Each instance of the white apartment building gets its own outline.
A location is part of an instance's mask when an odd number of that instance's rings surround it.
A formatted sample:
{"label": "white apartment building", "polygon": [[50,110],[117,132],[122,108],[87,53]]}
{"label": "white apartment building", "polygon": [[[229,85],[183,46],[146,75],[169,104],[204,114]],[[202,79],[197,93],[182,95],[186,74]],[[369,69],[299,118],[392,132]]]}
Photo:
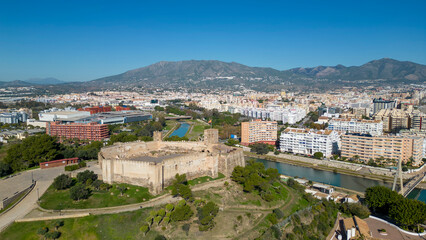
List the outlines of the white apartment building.
{"label": "white apartment building", "polygon": [[373,136],[379,136],[383,135],[383,122],[379,120],[373,120],[345,119],[341,119],[335,118],[331,120],[330,120],[328,124],[328,129],[331,130],[341,131],[346,132],[353,133],[370,134]]}
{"label": "white apartment building", "polygon": [[291,108],[243,108],[239,111],[242,115],[258,119],[266,120],[269,119],[272,121],[282,121],[283,123],[294,124],[303,119],[306,115],[306,110],[301,108],[293,107]]}
{"label": "white apartment building", "polygon": [[313,129],[291,128],[286,128],[282,133],[280,137],[280,151],[285,152],[304,154],[308,155],[312,155],[317,152],[322,152],[325,157],[330,157],[332,154],[337,153],[340,147],[340,132],[331,130],[317,130]]}

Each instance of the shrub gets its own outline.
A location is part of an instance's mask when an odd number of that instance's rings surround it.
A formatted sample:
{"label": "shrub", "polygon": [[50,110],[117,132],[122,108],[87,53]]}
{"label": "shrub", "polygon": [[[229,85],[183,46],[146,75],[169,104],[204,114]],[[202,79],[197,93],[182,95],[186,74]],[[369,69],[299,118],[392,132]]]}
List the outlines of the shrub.
{"label": "shrub", "polygon": [[282,219],[284,217],[284,213],[278,208],[276,209],[274,209],[273,212],[276,216],[278,219]]}
{"label": "shrub", "polygon": [[323,158],[323,153],[321,152],[315,152],[313,156],[315,157],[313,158],[319,159]]}
{"label": "shrub", "polygon": [[169,203],[170,204],[167,204],[165,208],[166,208],[167,212],[171,212],[174,208],[174,205]]}
{"label": "shrub", "polygon": [[165,236],[161,235],[157,235],[155,238],[155,240],[167,240],[167,238]]}
{"label": "shrub", "polygon": [[70,187],[72,183],[72,180],[68,175],[62,174],[60,175],[54,179],[53,186],[55,189],[60,190],[65,189]]}
{"label": "shrub", "polygon": [[157,213],[158,216],[164,217],[166,213],[165,210],[166,209],[160,209]]}
{"label": "shrub", "polygon": [[79,167],[76,163],[75,165],[69,165],[65,166],[65,171],[73,171],[79,169]]}
{"label": "shrub", "polygon": [[188,231],[189,233],[190,227],[191,225],[187,223],[183,225],[182,228],[182,229],[186,234],[188,237]]}
{"label": "shrub", "polygon": [[64,226],[64,220],[58,220],[54,222],[54,226],[57,231],[60,227]]}
{"label": "shrub", "polygon": [[148,225],[144,224],[146,225],[142,225],[140,228],[140,232],[141,231],[146,235],[149,230],[150,230]]}
{"label": "shrub", "polygon": [[99,188],[101,190],[109,190],[112,186],[111,185],[106,183],[102,183]]}
{"label": "shrub", "polygon": [[81,168],[88,166],[87,165],[85,161],[82,161],[78,163],[78,167]]}
{"label": "shrub", "polygon": [[46,234],[49,230],[49,228],[47,227],[41,227],[43,228],[39,228],[37,231],[37,234],[42,235],[42,236]]}
{"label": "shrub", "polygon": [[276,217],[275,213],[271,213],[269,214],[268,214],[266,218],[273,224],[277,224],[278,223],[277,216]]}
{"label": "shrub", "polygon": [[52,231],[54,232],[49,232],[45,234],[45,237],[49,239],[58,239],[61,235],[61,233],[57,231]]}
{"label": "shrub", "polygon": [[101,185],[103,184],[103,181],[98,179],[94,181],[93,181],[91,185],[97,190],[99,190]]}
{"label": "shrub", "polygon": [[158,226],[163,218],[162,216],[157,216],[154,218],[154,222],[157,223]]}
{"label": "shrub", "polygon": [[78,184],[74,186],[70,189],[70,195],[71,199],[75,200],[86,199],[89,197],[89,191],[85,186],[81,184]]}
{"label": "shrub", "polygon": [[166,216],[163,218],[163,222],[167,224],[170,222],[170,217]]}

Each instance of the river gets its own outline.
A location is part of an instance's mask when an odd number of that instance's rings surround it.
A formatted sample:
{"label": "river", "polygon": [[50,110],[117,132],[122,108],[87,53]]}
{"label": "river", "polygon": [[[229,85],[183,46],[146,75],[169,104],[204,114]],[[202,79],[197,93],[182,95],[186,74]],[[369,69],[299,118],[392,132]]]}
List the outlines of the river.
{"label": "river", "polygon": [[[298,166],[285,163],[276,162],[263,159],[255,159],[259,162],[263,163],[266,168],[274,168],[278,169],[279,173],[285,175],[294,177],[305,178],[312,181],[317,182],[323,183],[335,186],[353,190],[360,192],[364,192],[366,188],[378,185],[382,185],[391,188],[393,184],[387,182],[349,175],[322,170],[319,170],[307,167]],[[418,189],[414,189],[408,196],[408,198],[417,199],[421,201],[426,202],[426,190]]]}
{"label": "river", "polygon": [[174,131],[173,132],[169,137],[176,136],[180,137],[184,137],[186,134],[190,126],[189,124],[185,123],[181,123],[180,127]]}

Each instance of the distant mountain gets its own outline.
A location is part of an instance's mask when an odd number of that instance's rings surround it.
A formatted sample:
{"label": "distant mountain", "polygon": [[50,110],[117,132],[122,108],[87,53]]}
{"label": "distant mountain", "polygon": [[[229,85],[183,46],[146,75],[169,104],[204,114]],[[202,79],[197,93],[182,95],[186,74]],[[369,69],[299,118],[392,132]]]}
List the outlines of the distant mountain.
{"label": "distant mountain", "polygon": [[25,80],[25,82],[33,84],[44,85],[51,85],[62,84],[66,82],[57,79],[55,78],[49,77],[47,78],[32,78]]}
{"label": "distant mountain", "polygon": [[18,80],[13,80],[15,81],[6,82],[0,81],[0,87],[27,87],[33,85],[29,83],[24,81]]}
{"label": "distant mountain", "polygon": [[155,88],[175,88],[183,87],[188,88],[211,89],[240,89],[273,90],[291,86],[319,87],[365,84],[373,84],[425,83],[426,77],[426,66],[406,61],[399,61],[387,58],[369,62],[363,65],[346,67],[342,65],[332,66],[320,66],[312,68],[297,68],[281,71],[272,68],[252,67],[233,62],[224,62],[213,60],[196,60],[172,62],[163,61],[144,67],[128,71],[117,75],[106,77],[83,83],[81,87],[94,88],[132,88],[136,87]]}
{"label": "distant mountain", "polygon": [[298,68],[287,70],[293,73],[302,75],[313,78],[329,79],[354,80],[377,80],[382,79],[390,81],[425,81],[426,77],[426,66],[406,61],[399,61],[388,58],[384,58],[379,60],[374,60],[360,66],[356,66],[346,67],[342,65],[332,66],[320,66],[313,68]]}

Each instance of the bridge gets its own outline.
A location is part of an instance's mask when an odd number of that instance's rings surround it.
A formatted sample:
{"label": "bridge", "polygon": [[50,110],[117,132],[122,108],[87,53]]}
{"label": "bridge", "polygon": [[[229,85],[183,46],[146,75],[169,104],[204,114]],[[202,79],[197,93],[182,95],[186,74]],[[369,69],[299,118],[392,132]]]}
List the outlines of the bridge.
{"label": "bridge", "polygon": [[165,117],[165,120],[179,120],[188,119],[192,119],[192,116],[172,116],[174,117],[170,116]]}
{"label": "bridge", "polygon": [[424,168],[416,175],[409,180],[405,185],[403,183],[401,162],[401,158],[398,162],[398,166],[397,171],[395,174],[392,190],[395,191],[396,189],[397,181],[399,177],[400,183],[399,182],[400,188],[398,193],[406,197],[408,196],[410,192],[414,189],[424,180],[426,176],[426,172]]}
{"label": "bridge", "polygon": [[426,172],[421,172],[408,181],[403,188],[402,191],[398,192],[401,194],[405,197],[407,197],[410,192],[417,187],[417,185],[421,183],[424,179],[426,176]]}

